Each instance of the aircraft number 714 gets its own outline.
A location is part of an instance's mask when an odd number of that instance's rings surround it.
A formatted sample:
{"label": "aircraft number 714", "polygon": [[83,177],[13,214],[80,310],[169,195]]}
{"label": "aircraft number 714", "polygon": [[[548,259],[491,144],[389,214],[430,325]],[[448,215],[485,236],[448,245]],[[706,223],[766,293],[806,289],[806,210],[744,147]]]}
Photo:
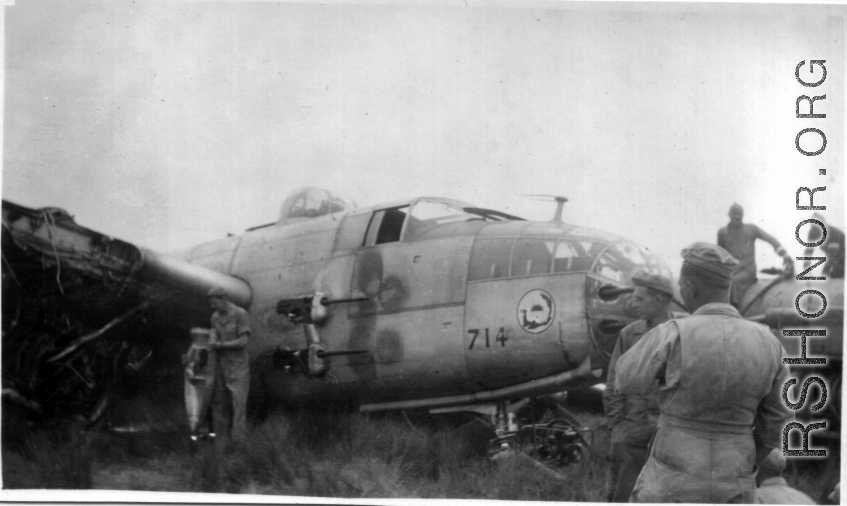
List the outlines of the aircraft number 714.
{"label": "aircraft number 714", "polygon": [[[501,342],[501,347],[505,347],[505,344],[508,338],[503,327],[500,327],[494,339],[495,342]],[[468,333],[474,335],[471,341],[468,350],[473,349],[476,340],[480,333],[480,329],[468,329]],[[489,332],[489,328],[484,328],[485,336],[485,347],[487,348],[491,347],[490,343]]]}

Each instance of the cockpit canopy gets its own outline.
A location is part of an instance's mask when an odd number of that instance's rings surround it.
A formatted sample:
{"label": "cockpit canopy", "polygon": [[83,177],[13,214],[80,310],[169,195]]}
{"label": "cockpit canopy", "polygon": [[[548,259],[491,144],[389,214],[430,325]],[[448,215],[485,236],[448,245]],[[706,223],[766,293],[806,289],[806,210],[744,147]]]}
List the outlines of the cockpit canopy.
{"label": "cockpit canopy", "polygon": [[353,210],[357,208],[356,203],[349,199],[340,197],[324,189],[309,187],[305,187],[296,190],[287,197],[282,204],[279,219],[276,225],[283,225],[306,219],[314,218],[340,212]]}
{"label": "cockpit canopy", "polygon": [[559,239],[526,237],[477,239],[472,250],[469,281],[479,281],[511,277],[530,276],[570,272],[588,271],[622,285],[631,285],[631,275],[638,270],[661,274],[673,279],[671,272],[656,255],[645,248],[621,239],[610,243],[597,238],[567,236]]}
{"label": "cockpit canopy", "polygon": [[470,230],[462,226],[474,221],[478,228],[489,222],[519,220],[523,219],[497,211],[473,207],[469,204],[456,200],[428,197],[421,197],[408,204],[375,210],[364,245],[369,246],[398,241],[412,241],[455,233],[458,229],[467,234]]}

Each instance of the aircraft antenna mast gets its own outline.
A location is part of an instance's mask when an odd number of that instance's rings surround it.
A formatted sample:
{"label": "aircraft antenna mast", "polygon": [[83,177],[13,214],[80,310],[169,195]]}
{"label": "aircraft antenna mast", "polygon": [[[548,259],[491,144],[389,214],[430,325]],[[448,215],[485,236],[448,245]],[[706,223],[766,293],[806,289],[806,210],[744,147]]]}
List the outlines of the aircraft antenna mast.
{"label": "aircraft antenna mast", "polygon": [[533,197],[534,200],[553,201],[557,203],[557,206],[555,214],[551,222],[558,223],[563,223],[562,217],[564,204],[568,202],[568,198],[563,196],[549,195],[522,195],[524,196]]}

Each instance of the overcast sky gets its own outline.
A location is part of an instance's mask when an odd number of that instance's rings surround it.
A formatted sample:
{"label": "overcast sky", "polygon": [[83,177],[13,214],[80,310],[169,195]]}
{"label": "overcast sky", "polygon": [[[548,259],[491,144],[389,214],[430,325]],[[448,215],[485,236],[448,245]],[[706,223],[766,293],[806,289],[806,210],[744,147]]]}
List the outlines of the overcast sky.
{"label": "overcast sky", "polygon": [[[844,148],[844,6],[651,4],[486,3],[463,1],[409,5],[283,3],[20,0],[6,11],[3,198],[31,207],[60,206],[73,213],[80,224],[159,251],[182,248],[275,220],[282,200],[294,187],[321,186],[366,205],[425,194],[455,198],[533,219],[550,220],[555,207],[519,196],[538,193],[566,195],[565,221],[615,232],[650,247],[676,269],[679,249],[696,240],[713,241],[733,201],[745,205],[747,218],[779,238],[793,255],[803,253],[793,236],[796,224],[810,214],[793,211],[796,187],[828,186],[818,198],[832,221],[842,223]],[[829,144],[821,156],[804,157],[793,146],[797,132],[810,126],[824,130]],[[827,81],[817,89],[800,86],[793,75],[797,62],[827,59]],[[795,119],[797,95],[828,95],[814,107],[828,119]],[[779,264],[769,245],[759,243],[760,267]],[[813,152],[821,143],[809,134],[802,145]],[[810,76],[807,66],[800,76],[817,81],[821,70]]]}

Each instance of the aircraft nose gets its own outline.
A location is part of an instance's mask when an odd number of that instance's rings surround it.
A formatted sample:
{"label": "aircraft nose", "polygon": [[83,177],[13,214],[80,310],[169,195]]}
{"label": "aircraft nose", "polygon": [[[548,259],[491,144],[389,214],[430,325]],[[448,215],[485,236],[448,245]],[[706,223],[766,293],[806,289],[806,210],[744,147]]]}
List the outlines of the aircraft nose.
{"label": "aircraft nose", "polygon": [[631,322],[641,317],[641,308],[639,302],[633,295],[632,275],[638,271],[656,272],[672,278],[670,271],[660,259],[642,247],[627,241],[620,241],[609,244],[596,259],[586,281],[586,303],[590,330],[597,353],[604,359],[609,360],[620,330]]}

